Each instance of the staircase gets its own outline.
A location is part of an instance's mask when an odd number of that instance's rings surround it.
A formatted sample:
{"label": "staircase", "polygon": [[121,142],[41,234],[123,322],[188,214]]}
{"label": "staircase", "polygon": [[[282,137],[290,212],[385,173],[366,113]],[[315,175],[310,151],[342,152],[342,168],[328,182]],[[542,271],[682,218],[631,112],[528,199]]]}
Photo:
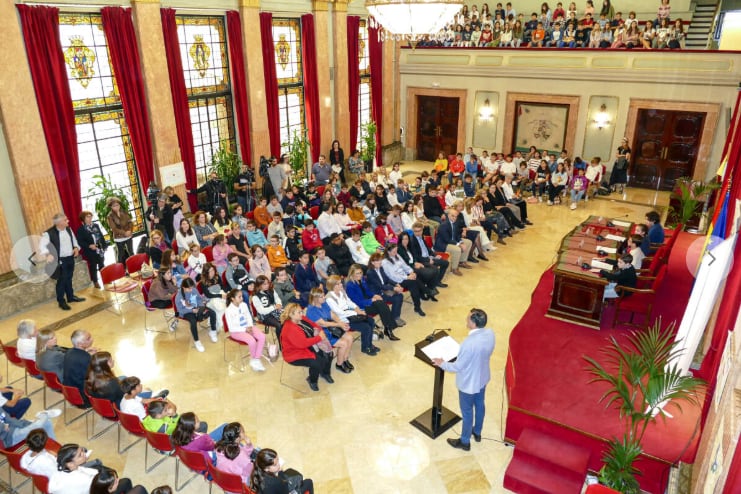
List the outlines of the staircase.
{"label": "staircase", "polygon": [[689,28],[686,35],[685,45],[685,49],[697,49],[701,50],[707,48],[709,35],[712,28],[716,12],[718,0],[697,0]]}
{"label": "staircase", "polygon": [[512,459],[505,473],[503,486],[513,492],[523,494],[579,494],[582,490],[587,471],[590,454],[589,450],[563,441],[547,434],[531,429],[525,429],[521,433],[516,445]]}

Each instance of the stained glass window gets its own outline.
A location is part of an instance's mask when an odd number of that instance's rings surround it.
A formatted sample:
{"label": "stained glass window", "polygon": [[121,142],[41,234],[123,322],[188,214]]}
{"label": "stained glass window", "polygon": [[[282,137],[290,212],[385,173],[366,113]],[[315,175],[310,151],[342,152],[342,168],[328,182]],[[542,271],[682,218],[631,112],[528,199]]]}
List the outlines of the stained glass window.
{"label": "stained glass window", "polygon": [[186,87],[188,95],[197,171],[199,184],[206,180],[213,156],[221,145],[234,152],[237,148],[229,70],[224,16],[176,16],[181,57]]}
{"label": "stained glass window", "polygon": [[94,176],[99,175],[109,178],[114,185],[121,188],[129,200],[131,216],[135,224],[134,233],[144,232],[142,197],[130,139],[114,77],[100,15],[83,13],[71,13],[59,15],[59,29],[61,42],[74,109],[80,166],[80,176],[83,209],[93,212],[95,221],[99,221],[103,229],[107,228],[105,218],[97,218],[95,211],[95,202],[99,195],[90,193],[95,181]]}
{"label": "stained glass window", "polygon": [[295,131],[302,135],[305,130],[304,96],[301,51],[301,28],[299,19],[279,18],[273,18],[273,33],[276,73],[279,88],[278,93],[280,120],[280,130],[281,152],[287,152],[289,142]]}
{"label": "stained glass window", "polygon": [[359,114],[358,123],[359,123],[357,141],[360,150],[363,146],[361,135],[361,130],[363,125],[371,121],[371,83],[369,57],[368,36],[367,21],[361,19],[359,27],[359,58],[360,80],[358,110]]}

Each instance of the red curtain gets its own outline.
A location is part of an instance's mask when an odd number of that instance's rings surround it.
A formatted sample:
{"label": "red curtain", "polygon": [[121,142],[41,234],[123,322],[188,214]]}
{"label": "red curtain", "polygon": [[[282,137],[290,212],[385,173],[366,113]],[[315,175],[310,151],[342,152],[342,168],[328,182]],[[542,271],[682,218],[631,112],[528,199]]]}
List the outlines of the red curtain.
{"label": "red curtain", "polygon": [[79,163],[74,113],[59,33],[58,24],[58,9],[54,7],[19,5],[17,7],[19,13],[27,55],[46,142],[63,208],[74,231],[80,225],[78,216],[82,209]]}
{"label": "red curtain", "polygon": [[369,59],[371,75],[371,115],[377,126],[376,139],[377,144],[376,153],[377,166],[382,166],[381,137],[382,133],[383,115],[383,44],[379,38],[379,28],[374,19],[369,19],[368,39],[369,43]]}
{"label": "red curtain", "polygon": [[247,83],[244,62],[242,28],[240,14],[236,11],[227,11],[227,18],[228,44],[229,48],[232,86],[242,158],[245,163],[251,163],[252,155],[250,136],[249,111],[249,106],[247,94]]}
{"label": "red curtain", "polygon": [[118,7],[105,7],[101,9],[102,25],[108,46],[112,66],[121,98],[123,110],[131,141],[141,187],[144,191],[155,177],[150,125],[137,40],[130,9]]}
{"label": "red curtain", "polygon": [[350,151],[357,149],[357,138],[359,122],[358,123],[360,78],[359,71],[359,30],[360,18],[357,16],[347,16],[347,39],[348,61],[349,104],[349,111]]}
{"label": "red curtain", "polygon": [[[166,8],[161,10],[161,17],[172,99],[181,158],[184,165],[186,184],[186,189],[191,190],[197,188],[197,181],[196,164],[193,140],[192,128],[189,109],[176,22],[176,13],[174,9]],[[198,206],[196,194],[188,194],[188,201],[191,211],[196,211]]]}
{"label": "red curtain", "polygon": [[270,146],[270,151],[272,155],[279,156],[281,144],[280,141],[280,124],[278,98],[278,90],[277,77],[275,67],[275,51],[272,32],[272,14],[268,12],[259,13],[260,19],[261,38],[264,69],[266,107]]}
{"label": "red curtain", "polygon": [[302,45],[302,61],[304,84],[304,89],[305,105],[307,128],[311,151],[312,163],[317,162],[320,154],[321,140],[321,126],[317,71],[315,30],[314,25],[314,19],[312,14],[306,14],[301,17]]}

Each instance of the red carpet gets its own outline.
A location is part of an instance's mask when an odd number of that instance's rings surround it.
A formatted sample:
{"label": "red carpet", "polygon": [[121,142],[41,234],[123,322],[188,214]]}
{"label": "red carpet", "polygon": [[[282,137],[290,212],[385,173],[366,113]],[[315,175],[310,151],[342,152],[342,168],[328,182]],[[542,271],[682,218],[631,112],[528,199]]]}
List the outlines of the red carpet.
{"label": "red carpet", "polygon": [[[553,273],[548,269],[543,275],[533,294],[529,309],[511,333],[507,366],[507,387],[509,395],[509,407],[505,434],[508,439],[516,442],[525,427],[545,432],[591,450],[589,469],[595,471],[600,468],[605,439],[622,434],[623,426],[616,409],[606,409],[599,399],[606,389],[602,384],[590,384],[583,354],[598,358],[610,335],[620,339],[626,332],[626,328],[609,329],[613,315],[611,306],[602,315],[602,331],[597,331],[570,323],[545,317],[554,281]],[[649,428],[644,439],[645,457],[637,464],[643,473],[640,479],[645,491],[661,493],[667,481],[669,465],[680,460],[692,463],[696,453],[699,431],[695,431],[702,408],[683,404],[681,412],[671,403],[666,410],[675,417],[664,422],[660,419]],[[658,294],[652,318],[661,316],[664,325],[674,321],[680,322],[694,280],[687,268],[686,255],[688,248],[697,236],[681,233],[669,258],[667,274]]]}

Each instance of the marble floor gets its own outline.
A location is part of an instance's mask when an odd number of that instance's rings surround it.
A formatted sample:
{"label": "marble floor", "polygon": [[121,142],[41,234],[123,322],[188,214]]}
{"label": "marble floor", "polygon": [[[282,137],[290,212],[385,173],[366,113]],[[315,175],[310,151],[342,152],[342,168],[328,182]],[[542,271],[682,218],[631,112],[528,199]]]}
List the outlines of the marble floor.
{"label": "marble floor", "polygon": [[[425,319],[413,314],[411,305],[405,303],[402,316],[409,324],[397,332],[401,342],[378,341],[383,352],[371,358],[354,349],[355,372],[349,375],[334,373],[335,385],[320,381],[318,394],[307,390],[304,370],[276,363],[264,373],[240,372],[236,363],[239,350],[236,345],[227,341],[227,359],[225,363],[223,334],[216,345],[203,336],[206,353],[196,352],[184,323],[175,334],[144,332],[145,309],[135,301],[120,305],[120,314],[94,308],[106,299],[105,293],[90,288],[81,293],[88,301],[73,306],[80,319],[69,324],[58,322],[71,313],[60,311],[52,302],[0,322],[0,339],[14,340],[16,324],[22,318],[34,318],[40,327],[56,325],[60,344],[68,346],[70,333],[78,327],[92,331],[96,347],[113,353],[118,375],[135,375],[152,388],[167,387],[180,412],[192,410],[214,427],[225,421],[240,421],[255,444],[276,449],[289,466],[314,479],[317,493],[472,493],[503,492],[502,478],[513,450],[501,443],[506,407],[502,381],[509,333],[521,316],[541,274],[553,261],[560,238],[591,214],[642,221],[645,213],[657,204],[665,209],[669,194],[628,188],[621,197],[613,196],[590,201],[571,212],[567,206],[528,205],[533,225],[491,254],[490,262],[477,264],[462,277],[448,276],[439,303],[424,302]],[[433,441],[409,425],[409,421],[431,405],[433,370],[414,358],[413,344],[437,328],[450,328],[456,340],[465,338],[465,317],[471,306],[486,309],[498,341],[491,364],[492,378],[486,396],[487,414],[482,443],[473,443],[470,453],[450,448],[444,440],[460,431],[459,427]],[[94,455],[126,476],[150,489],[161,484],[174,484],[174,460],[169,460],[148,475],[144,474],[144,445],[140,443],[123,455],[116,454],[116,434],[114,430],[87,444],[83,420],[66,427],[56,418],[56,429],[60,442],[79,442],[94,450]],[[445,381],[445,405],[458,411],[453,375]],[[409,178],[430,165],[426,163],[404,163],[403,170]],[[206,483],[197,478],[182,493],[206,493]],[[160,313],[148,314],[147,325],[167,329]],[[32,413],[41,408],[41,394],[34,394]],[[21,375],[18,370],[11,369],[11,379]],[[28,382],[32,391],[39,383]]]}

